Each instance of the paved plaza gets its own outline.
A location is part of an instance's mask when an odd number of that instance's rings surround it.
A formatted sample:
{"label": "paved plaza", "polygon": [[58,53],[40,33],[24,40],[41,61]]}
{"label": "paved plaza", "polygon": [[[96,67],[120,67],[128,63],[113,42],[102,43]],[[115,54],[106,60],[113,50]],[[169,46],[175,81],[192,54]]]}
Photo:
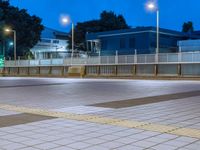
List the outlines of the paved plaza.
{"label": "paved plaza", "polygon": [[48,78],[0,78],[0,150],[200,150],[200,82],[198,81],[134,80],[100,79],[70,79]]}

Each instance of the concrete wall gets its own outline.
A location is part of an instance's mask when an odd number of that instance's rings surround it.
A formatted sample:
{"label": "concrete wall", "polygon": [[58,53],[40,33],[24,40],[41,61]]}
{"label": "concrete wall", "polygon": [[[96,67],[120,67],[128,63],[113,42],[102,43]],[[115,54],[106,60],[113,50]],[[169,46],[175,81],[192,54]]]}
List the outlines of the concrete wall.
{"label": "concrete wall", "polygon": [[[86,65],[85,68],[85,76],[91,77],[96,77],[100,76],[107,77],[160,77],[200,77],[200,64],[138,64],[136,65]],[[0,74],[6,76],[42,76],[63,77],[67,77],[68,75],[68,68],[71,66],[42,66],[38,67],[7,67],[2,70],[1,70]]]}

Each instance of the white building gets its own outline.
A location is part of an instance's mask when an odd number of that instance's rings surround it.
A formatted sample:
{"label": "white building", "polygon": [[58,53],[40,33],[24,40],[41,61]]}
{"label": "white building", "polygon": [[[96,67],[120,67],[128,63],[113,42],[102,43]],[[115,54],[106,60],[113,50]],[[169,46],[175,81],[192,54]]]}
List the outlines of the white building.
{"label": "white building", "polygon": [[189,52],[200,51],[200,39],[195,39],[197,40],[188,40],[180,41],[178,42],[179,50],[182,52]]}
{"label": "white building", "polygon": [[31,51],[34,55],[35,59],[40,59],[57,58],[63,58],[69,55],[69,51],[67,48],[68,44],[67,43],[67,39],[66,41],[68,34],[63,32],[62,32],[52,29],[45,27],[41,35],[41,39],[31,50]]}

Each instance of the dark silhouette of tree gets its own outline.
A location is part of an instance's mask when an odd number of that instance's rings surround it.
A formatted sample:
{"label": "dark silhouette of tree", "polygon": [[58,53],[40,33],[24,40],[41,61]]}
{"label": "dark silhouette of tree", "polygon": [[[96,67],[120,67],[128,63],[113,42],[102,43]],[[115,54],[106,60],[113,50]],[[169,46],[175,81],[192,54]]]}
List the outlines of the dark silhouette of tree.
{"label": "dark silhouette of tree", "polygon": [[[127,24],[123,16],[121,15],[117,15],[113,12],[112,11],[108,12],[107,11],[103,11],[100,15],[100,19],[96,20],[86,21],[87,22],[77,23],[77,25],[75,27],[74,31],[75,49],[80,50],[86,50],[86,48],[85,37],[87,33],[93,33],[105,31],[110,31],[115,30],[126,29],[130,28]],[[71,43],[72,39],[70,35],[68,38],[68,48],[71,49]],[[70,30],[70,34],[71,36],[71,32]]]}
{"label": "dark silhouette of tree", "polygon": [[[7,41],[3,44],[8,43],[8,41],[13,41],[13,32],[7,33],[4,32],[5,28],[9,28],[16,31],[17,35],[17,56],[26,56],[30,53],[30,49],[35,45],[36,45],[40,38],[41,33],[44,27],[40,24],[42,20],[38,17],[34,15],[33,16],[29,15],[25,9],[20,9],[16,7],[10,6],[8,2],[0,2],[0,27],[1,35],[0,37],[1,41]],[[7,46],[6,51],[7,56],[12,57],[13,57],[13,48],[8,48]]]}
{"label": "dark silhouette of tree", "polygon": [[193,32],[194,31],[193,22],[189,21],[187,22],[185,22],[182,27],[182,32],[189,33]]}

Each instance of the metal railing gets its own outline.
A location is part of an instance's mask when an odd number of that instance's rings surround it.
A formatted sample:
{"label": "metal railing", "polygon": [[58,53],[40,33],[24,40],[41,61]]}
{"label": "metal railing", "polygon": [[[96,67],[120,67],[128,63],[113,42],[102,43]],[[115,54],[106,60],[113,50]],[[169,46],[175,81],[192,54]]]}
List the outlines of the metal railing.
{"label": "metal railing", "polygon": [[132,55],[126,55],[106,56],[99,56],[84,58],[76,58],[56,59],[51,59],[31,60],[17,60],[16,62],[11,60],[5,60],[5,67],[11,67],[20,66],[24,67],[29,66],[57,66],[78,65],[98,65],[103,64],[101,65],[124,64],[152,64],[156,63],[160,64],[165,63],[165,64],[176,63],[200,63],[200,52],[183,52],[181,53],[168,53],[152,54]]}

